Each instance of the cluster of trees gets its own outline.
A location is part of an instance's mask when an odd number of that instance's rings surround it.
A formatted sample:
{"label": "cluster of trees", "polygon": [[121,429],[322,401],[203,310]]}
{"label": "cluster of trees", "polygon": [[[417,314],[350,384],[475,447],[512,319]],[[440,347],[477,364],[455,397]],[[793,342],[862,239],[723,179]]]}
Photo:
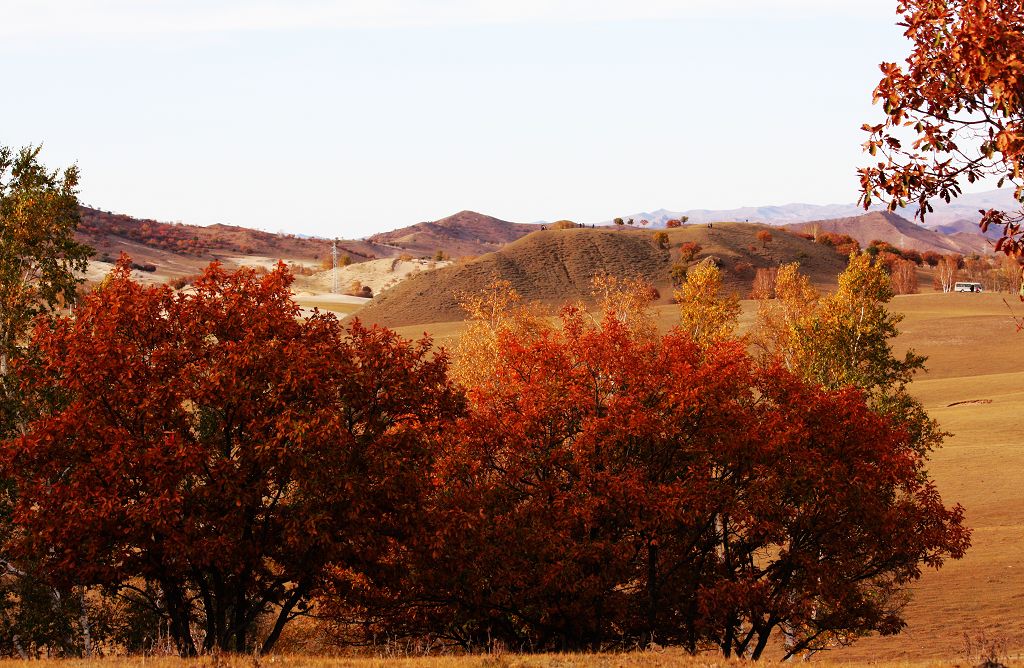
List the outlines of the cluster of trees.
{"label": "cluster of trees", "polygon": [[41,650],[83,655],[103,646],[142,651],[163,628],[179,652],[271,650],[289,621],[312,611],[362,638],[428,636],[472,648],[500,644],[522,650],[623,648],[658,643],[759,659],[777,632],[789,656],[901,628],[902,587],[927,567],[962,555],[970,542],[961,507],[945,508],[923,467],[942,435],[904,388],[920,359],[895,359],[888,344],[897,320],[885,310],[889,278],[868,257],[857,256],[835,296],[817,296],[793,268],[779,272],[775,299],[762,308],[763,353],[754,356],[736,332],[738,303],[721,295],[721,276],[712,262],[693,267],[677,294],[681,326],[660,335],[646,309],[654,293],[644,284],[599,277],[600,314],[569,305],[555,322],[500,283],[466,301],[471,320],[452,362],[427,339],[416,342],[319,313],[301,320],[284,264],[267,274],[211,266],[188,293],[134,283],[126,260],[69,315],[38,318],[12,359],[15,404],[1,450],[4,651],[14,654]]}
{"label": "cluster of trees", "polygon": [[805,232],[791,231],[790,233],[805,239],[813,241],[833,248],[841,255],[848,256],[852,253],[856,252],[860,252],[861,248],[859,242],[848,235],[839,233],[821,231],[816,224],[811,232]]}
{"label": "cluster of trees", "polygon": [[127,216],[83,208],[80,212],[79,228],[82,232],[96,236],[118,236],[130,239],[147,246],[178,253],[202,255],[209,250],[196,234],[195,229],[174,224],[162,223],[152,220],[140,220]]}
{"label": "cluster of trees", "polygon": [[957,281],[968,281],[981,283],[986,291],[1020,294],[1023,283],[1021,261],[1013,255],[983,256],[972,255],[965,257],[958,254],[940,256],[933,278],[933,287],[948,292],[952,291]]}

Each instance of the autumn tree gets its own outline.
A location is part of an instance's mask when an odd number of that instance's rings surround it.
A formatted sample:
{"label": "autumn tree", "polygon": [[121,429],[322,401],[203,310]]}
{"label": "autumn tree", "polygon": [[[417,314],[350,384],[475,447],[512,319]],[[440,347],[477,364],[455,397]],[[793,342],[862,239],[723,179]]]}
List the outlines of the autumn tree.
{"label": "autumn tree", "polygon": [[941,254],[933,250],[922,251],[920,255],[923,263],[930,267],[936,267],[941,259]]}
{"label": "autumn tree", "polygon": [[953,291],[955,284],[958,280],[962,259],[959,255],[953,254],[949,254],[941,256],[935,269],[937,281],[943,292],[949,292]]}
{"label": "autumn tree", "polygon": [[495,278],[485,289],[477,293],[467,293],[459,295],[459,302],[466,315],[466,326],[455,345],[451,368],[451,374],[454,380],[464,387],[481,385],[491,378],[498,358],[499,343],[501,338],[507,336],[524,342],[535,338],[551,327],[546,314],[539,305],[526,303],[508,280]]}
{"label": "autumn tree", "polygon": [[679,247],[680,261],[684,263],[692,262],[703,249],[699,243],[692,241],[686,241],[681,243]]}
{"label": "autumn tree", "polygon": [[408,342],[387,330],[342,325],[334,316],[318,312],[303,320],[289,290],[292,278],[284,264],[262,278],[246,268],[231,274],[214,263],[187,294],[133,283],[127,262],[122,262],[99,290],[87,296],[72,316],[37,323],[31,340],[37,363],[19,370],[42,408],[23,436],[4,443],[0,465],[17,490],[12,519],[15,528],[3,547],[11,554],[38,564],[41,575],[54,586],[95,585],[142,603],[166,620],[181,655],[217,649],[242,652],[271,650],[285,624],[303,611],[329,578],[387,578],[386,554],[414,530],[425,482],[422,473],[435,456],[433,442],[460,407],[460,400],[447,381],[445,356],[430,354],[430,341]]}
{"label": "autumn tree", "polygon": [[[816,646],[819,641],[845,644],[855,637],[830,626],[837,620],[858,616],[884,634],[900,631],[898,585],[920,576],[920,564],[935,565],[934,557],[944,554],[958,558],[969,545],[969,531],[962,526],[962,508],[947,509],[935,503],[933,486],[924,473],[928,453],[941,444],[944,434],[906,389],[915,372],[923,368],[924,359],[910,351],[899,359],[892,351],[891,340],[897,335],[900,318],[885,308],[893,293],[886,272],[866,254],[852,255],[835,292],[821,297],[795,264],[780,267],[776,284],[777,299],[761,303],[754,335],[768,368],[780,367],[814,387],[840,394],[849,390],[861,394],[861,418],[889,432],[904,464],[909,466],[898,482],[877,472],[859,493],[875,504],[880,517],[896,518],[901,512],[892,495],[915,499],[917,509],[906,514],[899,522],[930,522],[924,517],[941,518],[943,532],[932,536],[937,541],[904,561],[895,580],[883,579],[870,582],[853,577],[843,578],[836,586],[852,588],[846,602],[814,603],[814,610],[803,609],[802,619],[785,623],[790,656]],[[766,394],[783,412],[800,406],[799,395],[806,389],[779,390],[786,383],[776,380]],[[841,460],[852,466],[888,467],[880,460],[862,450],[858,457],[848,458],[835,450],[824,465],[837,466]],[[873,520],[863,540],[878,545],[883,553],[900,548],[881,533],[870,533],[880,525]],[[834,409],[822,408],[831,399],[821,396],[809,405],[821,415]],[[837,435],[827,439],[822,447],[843,449],[843,439]],[[843,564],[845,557],[835,556],[815,563]],[[787,417],[787,424],[799,424],[810,417],[810,412],[803,418]],[[848,470],[839,476],[851,481],[861,476]],[[876,483],[896,488],[868,490]],[[919,536],[928,533],[921,524]]]}
{"label": "autumn tree", "polygon": [[[963,555],[969,539],[959,507],[945,508],[924,472],[924,456],[902,425],[870,407],[863,392],[853,386],[832,390],[776,365],[755,364],[740,340],[727,336],[705,349],[680,328],[666,334],[639,336],[613,305],[596,321],[581,306],[564,309],[562,324],[528,340],[500,337],[492,381],[468,389],[469,406],[436,470],[427,542],[410,553],[402,601],[367,615],[370,633],[443,637],[470,649],[500,644],[537,650],[594,650],[652,644],[677,645],[692,653],[713,645],[725,655],[759,659],[780,631],[786,656],[847,642],[869,632],[896,633],[901,627],[902,588],[920,575],[921,568]],[[609,304],[634,303],[618,282],[606,284]]]}
{"label": "autumn tree", "polygon": [[681,327],[700,346],[707,347],[719,340],[730,337],[737,328],[740,311],[739,297],[735,293],[724,295],[721,273],[715,263],[707,259],[687,271],[685,283],[673,294],[680,308]]}
{"label": "autumn tree", "polygon": [[772,235],[770,231],[766,230],[759,230],[756,235],[757,240],[761,242],[763,249],[772,241]]}
{"label": "autumn tree", "polygon": [[905,586],[919,578],[924,568],[939,568],[947,558],[960,559],[970,545],[970,531],[963,526],[963,507],[945,507],[926,472],[927,456],[913,433],[905,429],[901,420],[871,407],[860,390],[852,387],[831,390],[772,366],[759,375],[758,448],[730,465],[743,482],[743,503],[721,518],[722,573],[703,604],[707,623],[717,623],[717,640],[724,654],[759,659],[768,647],[772,632],[781,632],[782,660],[823,649],[850,644],[869,632],[893,635],[904,629]]}
{"label": "autumn tree", "polygon": [[775,297],[775,286],[778,270],[777,266],[767,268],[757,268],[753,282],[750,297],[751,299],[760,300],[767,300]]}
{"label": "autumn tree", "polygon": [[[803,307],[794,309],[799,317],[786,319],[791,335],[779,340],[792,348],[797,360],[793,369],[801,369],[804,375],[827,387],[836,388],[852,385],[866,389],[888,383],[888,379],[896,377],[903,378],[921,365],[921,358],[910,354],[901,362],[892,357],[890,340],[898,334],[897,325],[902,317],[887,311],[886,305],[893,295],[889,277],[883,268],[873,263],[867,254],[851,255],[849,266],[840,276],[838,290],[817,300],[810,309]],[[793,290],[799,296],[793,302],[811,304],[809,283],[800,278],[803,287]]]}
{"label": "autumn tree", "polygon": [[998,262],[994,271],[992,280],[993,284],[992,289],[1007,292],[1014,294],[1020,294],[1022,283],[1022,270],[1019,258],[1005,256]]}
{"label": "autumn tree", "polygon": [[669,237],[667,232],[663,231],[659,231],[654,233],[653,238],[654,242],[659,249],[667,250],[669,247]]}
{"label": "autumn tree", "polygon": [[[16,151],[0,146],[0,437],[6,438],[18,434],[33,414],[33,407],[21,391],[19,380],[10,370],[25,354],[25,339],[33,317],[74,303],[82,280],[75,275],[85,269],[92,250],[73,238],[79,223],[77,193],[79,174],[76,167],[51,171],[39,162],[40,147],[29,146]],[[34,564],[15,560],[0,548],[0,626],[4,627],[0,635],[10,640],[9,648],[26,657],[32,643],[70,650],[79,635],[71,630],[82,611],[81,591],[57,590],[38,581],[34,576]],[[16,490],[8,479],[0,481],[0,543],[9,532],[10,508]]]}
{"label": "autumn tree", "polygon": [[77,289],[81,282],[74,273],[84,271],[92,250],[73,239],[79,220],[77,194],[79,174],[75,166],[60,170],[49,170],[37,160],[42,147],[29,146],[16,152],[0,146],[0,375],[7,377],[9,361],[35,315],[75,301]]}
{"label": "autumn tree", "polygon": [[780,363],[790,372],[797,372],[801,365],[802,351],[808,326],[817,311],[820,294],[813,286],[808,277],[800,272],[798,263],[789,263],[779,267],[774,273],[774,284],[770,288],[762,285],[759,296],[753,297],[759,301],[752,342],[765,355]]}
{"label": "autumn tree", "polygon": [[602,314],[596,322],[580,305],[563,310],[562,325],[531,339],[500,337],[493,381],[470,389],[470,413],[460,422],[450,454],[435,475],[441,482],[435,504],[441,514],[434,542],[409,572],[421,578],[412,599],[382,618],[378,632],[439,634],[467,647],[485,647],[492,642],[538,650],[598,649],[661,642],[696,648],[700,639],[698,593],[715,551],[710,516],[728,493],[702,474],[711,472],[710,453],[721,447],[744,449],[752,400],[744,351],[735,341],[704,352],[679,331],[664,337],[652,332],[640,337],[633,318],[622,315],[649,300],[649,289],[631,295],[635,282],[605,281]]}
{"label": "autumn tree", "polygon": [[601,317],[606,320],[614,320],[621,324],[629,334],[642,338],[651,338],[657,335],[657,326],[649,307],[659,296],[657,288],[641,278],[620,278],[607,273],[598,273],[591,279],[591,293],[598,301]]}
{"label": "autumn tree", "polygon": [[895,294],[914,294],[918,292],[917,266],[913,261],[905,259],[896,259],[890,266],[891,283]]}
{"label": "autumn tree", "polygon": [[[913,203],[922,217],[933,209],[928,199],[937,198],[948,202],[962,193],[962,185],[988,178],[998,179],[997,186],[1012,184],[1016,201],[1024,202],[1024,94],[1020,82],[1020,59],[1024,49],[1024,4],[1019,0],[902,0],[897,7],[905,33],[912,47],[904,63],[881,63],[883,77],[873,92],[876,103],[881,101],[885,119],[880,123],[863,125],[869,136],[864,148],[879,161],[860,170],[861,201],[866,208],[876,199],[887,202],[890,210]],[[1004,235],[996,248],[1019,256],[1023,250],[1019,237],[1024,211],[1003,212],[992,210],[983,213],[981,226],[1002,225]]]}

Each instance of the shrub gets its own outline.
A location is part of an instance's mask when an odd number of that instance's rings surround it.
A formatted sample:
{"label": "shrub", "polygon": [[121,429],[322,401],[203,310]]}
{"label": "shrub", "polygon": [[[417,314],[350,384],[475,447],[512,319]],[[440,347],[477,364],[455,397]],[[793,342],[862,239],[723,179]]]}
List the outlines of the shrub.
{"label": "shrub", "polygon": [[691,241],[681,243],[679,247],[680,255],[680,261],[687,263],[692,261],[703,250],[699,243]]}
{"label": "shrub", "polygon": [[673,287],[680,287],[685,283],[687,275],[687,265],[681,261],[673,264],[670,270],[670,281]]}
{"label": "shrub", "polygon": [[185,275],[181,276],[175,277],[168,281],[168,285],[169,285],[176,290],[180,290],[187,286],[192,284],[200,276],[196,275]]}

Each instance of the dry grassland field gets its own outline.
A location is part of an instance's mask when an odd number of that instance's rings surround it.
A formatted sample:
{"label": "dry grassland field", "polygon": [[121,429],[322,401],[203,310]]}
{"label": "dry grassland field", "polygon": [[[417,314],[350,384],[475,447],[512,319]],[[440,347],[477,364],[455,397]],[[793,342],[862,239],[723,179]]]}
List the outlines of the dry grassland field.
{"label": "dry grassland field", "polygon": [[[865,639],[848,649],[833,653],[833,659],[859,661],[954,657],[962,654],[964,633],[982,633],[1006,641],[1009,653],[1020,658],[1024,648],[1024,359],[1020,354],[1024,341],[1001,294],[914,294],[895,298],[893,308],[905,314],[896,348],[911,348],[928,356],[928,373],[914,382],[913,391],[944,429],[953,433],[942,449],[933,454],[930,472],[947,503],[959,502],[966,508],[967,524],[974,529],[973,546],[962,561],[950,562],[939,572],[928,572],[912,590],[913,597],[907,608],[908,628],[897,637]],[[1024,304],[1015,299],[1008,302],[1018,318],[1024,317]]]}
{"label": "dry grassland field", "polygon": [[[258,658],[245,656],[217,657],[209,656],[191,660],[184,660],[171,657],[113,658],[96,660],[32,661],[33,666],[61,668],[341,668],[708,668],[731,666],[757,666],[752,662],[726,660],[713,655],[693,657],[674,651],[648,651],[624,654],[493,655],[464,657],[450,656],[411,658],[372,657],[363,658],[292,656],[273,656]],[[922,661],[911,662],[874,662],[870,665],[882,668],[939,668],[947,666],[969,666],[971,662],[959,661]],[[28,662],[2,661],[0,666],[29,665]],[[1020,665],[1011,661],[1008,666]]]}

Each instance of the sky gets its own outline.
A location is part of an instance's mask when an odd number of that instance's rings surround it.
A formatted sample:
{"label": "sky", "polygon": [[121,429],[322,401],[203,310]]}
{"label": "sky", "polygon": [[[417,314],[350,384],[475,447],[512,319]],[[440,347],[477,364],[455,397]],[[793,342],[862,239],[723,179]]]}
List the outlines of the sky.
{"label": "sky", "polygon": [[148,218],[204,225],[222,223],[329,237],[356,238],[469,209],[517,222],[565,219],[589,223],[653,209],[727,208],[788,203],[852,203],[858,198],[856,168],[866,163],[861,125],[883,118],[871,99],[880,61],[902,60],[910,47],[896,25],[896,0],[267,0],[0,0],[0,146],[43,144],[43,161],[52,168],[77,163],[82,173],[81,202],[98,208]]}

